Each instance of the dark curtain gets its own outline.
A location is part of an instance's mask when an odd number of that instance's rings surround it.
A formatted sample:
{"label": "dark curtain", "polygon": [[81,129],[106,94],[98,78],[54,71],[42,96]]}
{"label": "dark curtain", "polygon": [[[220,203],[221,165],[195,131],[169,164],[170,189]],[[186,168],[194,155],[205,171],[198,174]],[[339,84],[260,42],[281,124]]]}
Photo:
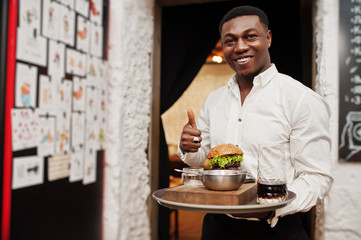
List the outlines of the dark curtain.
{"label": "dark curtain", "polygon": [[204,4],[202,5],[194,5],[178,7],[169,7],[163,9],[162,30],[162,53],[161,57],[162,61],[161,70],[161,114],[173,105],[191,83],[220,37],[218,31],[218,26],[220,19],[219,15],[215,11],[212,5]]}
{"label": "dark curtain", "polygon": [[[271,24],[274,39],[271,50],[272,62],[275,62],[279,71],[290,75],[297,79],[302,80],[299,26],[299,1],[292,1],[280,0],[280,2],[256,0],[235,1],[190,5],[171,7],[164,7],[162,13],[161,85],[161,114],[171,107],[187,88],[191,83],[220,37],[218,30],[218,26],[221,19],[230,9],[236,6],[248,4],[262,8],[268,14]],[[159,132],[160,142],[159,150],[160,154],[159,165],[159,188],[165,188],[169,186],[169,160],[168,151],[161,119],[159,119],[160,123],[160,128]],[[169,209],[160,206],[159,210],[158,228],[159,240],[169,239]],[[285,35],[292,40],[286,41],[284,39]],[[185,115],[187,109],[183,109]]]}

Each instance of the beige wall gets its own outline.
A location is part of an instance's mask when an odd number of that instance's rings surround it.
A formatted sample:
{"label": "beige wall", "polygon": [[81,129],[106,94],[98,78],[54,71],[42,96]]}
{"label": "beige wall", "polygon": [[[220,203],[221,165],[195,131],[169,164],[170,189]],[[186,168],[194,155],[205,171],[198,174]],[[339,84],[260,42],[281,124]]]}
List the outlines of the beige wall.
{"label": "beige wall", "polygon": [[172,107],[165,112],[162,116],[166,139],[169,149],[169,155],[176,155],[178,141],[184,125],[188,122],[187,113],[187,109],[191,108],[193,111],[196,117],[198,117],[203,103],[209,94],[213,91],[225,85],[234,72],[229,67],[225,62],[220,64],[204,64],[203,66],[193,81],[188,88]]}

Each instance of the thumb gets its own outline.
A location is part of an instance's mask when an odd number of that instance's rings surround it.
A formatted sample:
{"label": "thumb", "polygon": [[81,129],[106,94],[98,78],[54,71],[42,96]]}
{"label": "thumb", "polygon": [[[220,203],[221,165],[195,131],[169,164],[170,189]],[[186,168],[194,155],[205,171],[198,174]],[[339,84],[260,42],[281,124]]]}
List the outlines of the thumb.
{"label": "thumb", "polygon": [[188,109],[187,112],[188,117],[189,121],[188,124],[190,124],[192,128],[197,128],[195,121],[195,117],[193,112],[192,109]]}

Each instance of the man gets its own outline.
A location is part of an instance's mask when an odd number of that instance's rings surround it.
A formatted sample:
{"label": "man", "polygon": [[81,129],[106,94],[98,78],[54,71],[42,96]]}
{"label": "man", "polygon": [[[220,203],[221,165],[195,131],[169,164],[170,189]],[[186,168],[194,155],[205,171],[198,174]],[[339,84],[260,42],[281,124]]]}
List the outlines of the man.
{"label": "man", "polygon": [[242,6],[233,9],[225,15],[220,24],[220,31],[224,56],[229,66],[235,71],[235,75],[230,79],[227,85],[211,93],[203,105],[200,115],[196,123],[192,110],[188,110],[189,122],[184,126],[179,145],[178,154],[184,162],[192,166],[199,166],[203,164],[210,149],[217,145],[225,143],[232,143],[241,147],[244,153],[244,160],[242,164],[253,177],[257,177],[257,151],[254,147],[260,144],[284,144],[286,151],[287,185],[289,190],[295,192],[297,197],[291,204],[276,211],[234,215],[206,214],[203,224],[202,239],[305,239],[309,238],[302,224],[299,212],[306,212],[316,204],[318,199],[323,198],[332,184],[330,154],[331,142],[328,130],[330,113],[327,103],[317,94],[297,81],[288,76],[278,72],[275,65],[271,63],[269,50],[273,36],[268,28],[268,18],[262,10],[249,6]]}

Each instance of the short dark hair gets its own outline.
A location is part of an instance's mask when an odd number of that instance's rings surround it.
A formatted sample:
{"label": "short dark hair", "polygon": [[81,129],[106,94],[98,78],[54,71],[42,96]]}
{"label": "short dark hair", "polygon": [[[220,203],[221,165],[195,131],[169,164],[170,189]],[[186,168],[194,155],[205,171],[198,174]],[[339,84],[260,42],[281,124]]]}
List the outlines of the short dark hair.
{"label": "short dark hair", "polygon": [[242,16],[257,15],[262,23],[263,23],[266,29],[268,29],[268,27],[269,23],[268,18],[264,11],[256,7],[245,5],[247,6],[239,6],[232,9],[223,17],[220,23],[219,27],[219,31],[221,34],[222,28],[224,23],[232,19]]}

